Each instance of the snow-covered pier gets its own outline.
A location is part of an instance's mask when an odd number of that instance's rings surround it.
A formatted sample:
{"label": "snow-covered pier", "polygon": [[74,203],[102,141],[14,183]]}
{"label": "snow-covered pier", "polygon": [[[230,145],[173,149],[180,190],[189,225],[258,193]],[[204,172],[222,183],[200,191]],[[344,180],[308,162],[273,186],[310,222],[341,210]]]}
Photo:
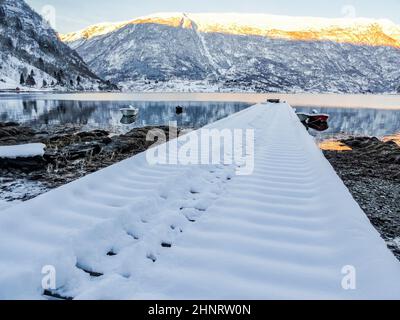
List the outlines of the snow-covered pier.
{"label": "snow-covered pier", "polygon": [[43,298],[43,286],[59,296],[81,299],[318,299],[367,299],[400,298],[400,264],[394,257],[307,132],[288,104],[259,104],[208,126],[209,129],[254,129],[254,171],[249,175],[237,175],[238,164],[180,165],[150,165],[145,154],[141,154],[31,200],[0,212],[0,299]]}

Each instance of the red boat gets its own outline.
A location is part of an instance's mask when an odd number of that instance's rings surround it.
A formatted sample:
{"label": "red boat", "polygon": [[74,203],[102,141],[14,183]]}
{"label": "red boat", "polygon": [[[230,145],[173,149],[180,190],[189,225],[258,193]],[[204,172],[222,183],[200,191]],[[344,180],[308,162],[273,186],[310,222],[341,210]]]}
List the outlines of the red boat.
{"label": "red boat", "polygon": [[317,113],[319,112],[315,110],[314,109],[312,113],[297,113],[297,115],[302,123],[303,122],[304,122],[308,124],[326,122],[328,122],[329,118],[329,115],[320,113]]}
{"label": "red boat", "polygon": [[321,122],[328,122],[329,118],[329,115],[323,114],[319,114],[315,115],[310,115],[309,120],[308,118],[308,123]]}
{"label": "red boat", "polygon": [[317,131],[322,132],[328,130],[329,128],[328,122],[315,122],[307,124],[306,125],[307,130],[309,128],[310,128]]}

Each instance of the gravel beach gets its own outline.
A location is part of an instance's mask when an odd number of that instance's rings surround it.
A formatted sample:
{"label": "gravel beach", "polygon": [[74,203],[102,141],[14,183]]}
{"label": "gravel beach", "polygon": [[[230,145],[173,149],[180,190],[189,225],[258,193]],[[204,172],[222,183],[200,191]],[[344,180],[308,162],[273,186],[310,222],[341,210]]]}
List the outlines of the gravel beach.
{"label": "gravel beach", "polygon": [[340,142],[352,149],[347,151],[324,151],[325,155],[349,189],[355,199],[367,215],[374,226],[381,234],[396,257],[400,260],[400,147],[393,141],[384,142],[376,138],[359,137],[341,140]]}
{"label": "gravel beach", "polygon": [[78,179],[86,175],[131,157],[146,150],[153,145],[163,141],[147,141],[146,137],[149,131],[155,129],[162,130],[165,134],[166,138],[169,139],[169,128],[165,126],[136,128],[123,135],[112,135],[108,132],[103,130],[96,130],[88,132],[81,131],[79,127],[56,127],[49,131],[39,131],[13,123],[0,123],[0,146],[4,146],[31,143],[42,143],[47,146],[43,157],[34,157],[10,159],[0,159],[0,201],[26,201],[50,190]]}

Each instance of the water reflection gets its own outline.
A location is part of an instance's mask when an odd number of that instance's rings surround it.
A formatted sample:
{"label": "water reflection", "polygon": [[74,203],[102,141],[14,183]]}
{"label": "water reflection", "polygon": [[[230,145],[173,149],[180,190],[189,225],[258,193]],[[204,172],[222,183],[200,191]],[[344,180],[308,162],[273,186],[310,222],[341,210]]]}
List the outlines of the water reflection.
{"label": "water reflection", "polygon": [[[151,125],[166,125],[170,121],[176,121],[178,125],[197,128],[216,121],[250,106],[250,103],[232,102],[157,102],[145,101],[141,102],[111,101],[89,101],[42,99],[37,100],[30,95],[25,98],[9,98],[0,100],[0,122],[14,121],[44,128],[51,126],[68,124],[81,125],[84,130],[103,129],[116,133],[124,133],[136,127]],[[400,133],[400,110],[370,109],[354,108],[308,107],[296,107],[298,112],[308,112],[316,108],[319,112],[330,114],[329,128],[319,127],[310,129],[309,132],[320,140],[343,134],[363,135],[380,137]],[[140,112],[136,119],[123,119],[120,109],[131,104],[138,108]],[[183,108],[182,115],[177,109],[178,105]],[[322,132],[318,130],[327,130]]]}
{"label": "water reflection", "polygon": [[137,116],[122,116],[121,120],[120,121],[121,124],[127,125],[135,123],[137,120]]}
{"label": "water reflection", "polygon": [[[166,102],[137,102],[133,105],[139,109],[139,115],[136,117],[123,117],[121,113],[120,109],[127,106],[133,102],[115,101],[117,102],[97,101],[28,100],[4,100],[0,102],[0,122],[14,121],[30,125],[36,127],[45,127],[70,124],[83,126],[83,130],[102,129],[108,130],[114,133],[125,133],[134,128],[150,125],[167,125],[171,121],[176,121],[179,126],[184,126],[198,128],[226,117],[251,106],[247,103],[223,102],[188,102],[184,103]],[[176,106],[181,106],[182,110],[178,110]]]}
{"label": "water reflection", "polygon": [[305,121],[302,121],[302,123],[306,128],[308,132],[311,128],[312,129],[319,132],[323,132],[328,130],[329,129],[329,125],[328,122],[323,122],[321,121],[309,123]]}
{"label": "water reflection", "polygon": [[[361,136],[374,136],[381,137],[400,132],[400,110],[369,109],[355,108],[326,108],[322,107],[316,109],[319,111],[330,115],[329,122],[329,128],[322,132],[314,130],[309,130],[310,134],[317,137],[320,141],[330,137],[334,137],[343,134],[347,134]],[[298,112],[309,112],[316,107],[296,107]]]}

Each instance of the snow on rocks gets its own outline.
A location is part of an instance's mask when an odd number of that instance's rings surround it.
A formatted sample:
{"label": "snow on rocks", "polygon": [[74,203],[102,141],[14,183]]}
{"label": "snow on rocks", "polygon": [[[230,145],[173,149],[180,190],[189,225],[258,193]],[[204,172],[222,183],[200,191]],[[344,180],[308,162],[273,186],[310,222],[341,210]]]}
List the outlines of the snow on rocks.
{"label": "snow on rocks", "polygon": [[47,147],[43,144],[39,143],[30,143],[32,144],[27,144],[8,146],[0,146],[0,158],[16,159],[17,158],[25,158],[41,156],[41,158],[44,154],[44,149]]}
{"label": "snow on rocks", "polygon": [[[400,265],[371,224],[287,104],[260,104],[208,126],[213,129],[255,129],[255,167],[252,175],[235,175],[238,164],[180,165],[149,165],[143,153],[36,198],[3,211],[0,216],[0,299],[42,298],[43,266],[52,266],[56,272],[56,289],[51,292],[60,296],[81,299],[216,299],[361,299],[400,298]],[[355,291],[350,276],[355,272]]]}

